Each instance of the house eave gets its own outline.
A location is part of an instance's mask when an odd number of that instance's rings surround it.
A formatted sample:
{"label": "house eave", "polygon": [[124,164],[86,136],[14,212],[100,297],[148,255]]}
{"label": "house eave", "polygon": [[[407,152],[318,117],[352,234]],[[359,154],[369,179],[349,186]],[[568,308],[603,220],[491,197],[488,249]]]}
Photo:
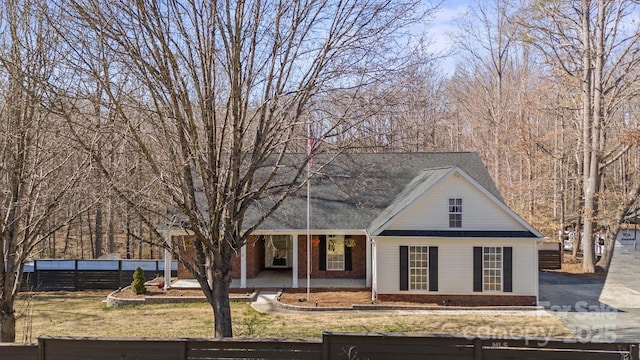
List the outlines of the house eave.
{"label": "house eave", "polygon": [[[311,235],[360,235],[358,234],[366,235],[366,229],[311,229],[310,232]],[[297,235],[306,234],[306,229],[270,229],[268,230],[262,229],[258,230],[254,230],[251,235],[288,235],[286,234]]]}
{"label": "house eave", "polygon": [[437,237],[460,238],[540,238],[530,231],[497,230],[384,230],[377,236],[390,237]]}

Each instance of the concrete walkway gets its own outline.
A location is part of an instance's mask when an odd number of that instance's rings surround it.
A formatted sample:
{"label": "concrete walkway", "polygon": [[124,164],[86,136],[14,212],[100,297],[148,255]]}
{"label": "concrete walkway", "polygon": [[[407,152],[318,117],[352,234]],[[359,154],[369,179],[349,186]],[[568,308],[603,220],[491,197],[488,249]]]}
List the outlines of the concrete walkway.
{"label": "concrete walkway", "polygon": [[251,305],[254,309],[260,312],[265,313],[270,313],[274,312],[278,310],[277,308],[276,301],[278,293],[277,291],[260,291],[257,296],[255,300]]}

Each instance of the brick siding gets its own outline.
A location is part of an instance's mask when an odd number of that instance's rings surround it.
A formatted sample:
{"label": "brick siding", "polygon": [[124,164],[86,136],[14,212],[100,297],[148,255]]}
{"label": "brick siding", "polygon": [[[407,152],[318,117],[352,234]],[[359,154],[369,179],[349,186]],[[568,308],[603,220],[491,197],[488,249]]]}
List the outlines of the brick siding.
{"label": "brick siding", "polygon": [[[265,242],[263,236],[250,236],[246,244],[246,259],[247,279],[252,279],[256,277],[260,271],[264,270],[265,266]],[[239,251],[232,259],[232,279],[240,279],[241,275],[241,255]]]}
{"label": "brick siding", "polygon": [[419,294],[378,294],[377,299],[383,301],[405,301],[452,306],[528,306],[535,305],[536,301],[536,296],[498,295],[441,295]]}
{"label": "brick siding", "polygon": [[[366,237],[363,235],[352,236],[356,245],[352,248],[352,271],[321,271],[319,265],[319,256],[320,252],[319,245],[319,237],[314,235],[312,238],[312,265],[311,278],[320,279],[362,279],[366,278]],[[298,265],[298,278],[306,278],[307,263],[306,246],[306,235],[300,235],[298,238]]]}
{"label": "brick siding", "polygon": [[[321,279],[362,279],[366,278],[366,237],[363,235],[352,236],[355,242],[355,246],[351,248],[352,254],[352,271],[323,271],[319,270],[319,236],[313,236],[312,247],[312,278]],[[258,274],[265,269],[265,242],[262,236],[252,236],[248,239],[246,248],[247,254],[246,258],[247,264],[247,279],[256,278]],[[298,278],[306,278],[306,235],[299,235],[297,239],[298,243]],[[233,279],[239,279],[241,270],[241,255],[239,251],[232,259],[232,270],[231,275]],[[181,246],[181,256],[194,256],[194,250],[190,243],[188,236],[180,239],[184,246]],[[179,262],[178,269],[178,278],[192,278],[191,274]]]}

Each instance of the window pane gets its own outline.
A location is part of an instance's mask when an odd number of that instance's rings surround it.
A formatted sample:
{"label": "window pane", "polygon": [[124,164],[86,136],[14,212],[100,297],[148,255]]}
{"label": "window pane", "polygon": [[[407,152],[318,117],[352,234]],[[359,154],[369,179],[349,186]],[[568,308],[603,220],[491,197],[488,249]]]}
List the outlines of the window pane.
{"label": "window pane", "polygon": [[409,253],[410,262],[409,267],[409,285],[411,290],[428,290],[428,247],[424,246],[409,246]]}
{"label": "window pane", "polygon": [[484,291],[502,291],[502,247],[483,247],[483,273]]}
{"label": "window pane", "polygon": [[458,198],[449,198],[449,206],[448,210],[449,214],[449,227],[458,228],[462,227],[462,199]]}
{"label": "window pane", "polygon": [[327,238],[326,250],[327,256],[327,270],[342,271],[344,270],[344,235],[328,235]]}

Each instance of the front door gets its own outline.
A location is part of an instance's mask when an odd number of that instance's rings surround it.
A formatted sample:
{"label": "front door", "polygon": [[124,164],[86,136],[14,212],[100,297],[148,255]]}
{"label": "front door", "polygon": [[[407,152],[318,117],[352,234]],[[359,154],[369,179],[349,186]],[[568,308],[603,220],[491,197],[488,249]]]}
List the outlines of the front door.
{"label": "front door", "polygon": [[267,235],[265,238],[265,268],[292,268],[292,263],[293,251],[292,236],[288,235]]}

